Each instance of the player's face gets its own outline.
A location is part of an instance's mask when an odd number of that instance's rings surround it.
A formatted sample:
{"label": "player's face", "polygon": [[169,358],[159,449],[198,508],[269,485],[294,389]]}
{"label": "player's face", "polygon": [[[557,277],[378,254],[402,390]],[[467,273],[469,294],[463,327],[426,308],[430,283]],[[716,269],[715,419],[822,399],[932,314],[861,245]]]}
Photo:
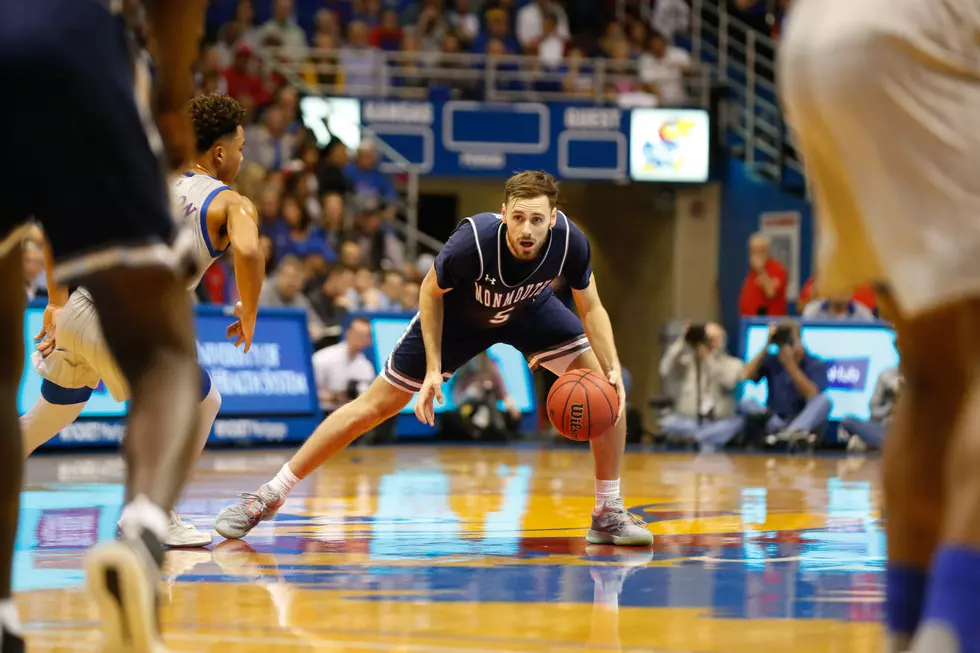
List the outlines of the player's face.
{"label": "player's face", "polygon": [[531,260],[537,257],[548,238],[550,228],[554,225],[556,217],[556,209],[552,208],[547,197],[543,195],[533,199],[512,199],[502,206],[502,218],[505,222],[508,247],[517,259],[524,260]]}
{"label": "player's face", "polygon": [[239,124],[233,137],[222,139],[217,145],[215,155],[217,167],[218,179],[227,184],[232,183],[239,173],[243,159],[243,152],[245,141],[243,128]]}

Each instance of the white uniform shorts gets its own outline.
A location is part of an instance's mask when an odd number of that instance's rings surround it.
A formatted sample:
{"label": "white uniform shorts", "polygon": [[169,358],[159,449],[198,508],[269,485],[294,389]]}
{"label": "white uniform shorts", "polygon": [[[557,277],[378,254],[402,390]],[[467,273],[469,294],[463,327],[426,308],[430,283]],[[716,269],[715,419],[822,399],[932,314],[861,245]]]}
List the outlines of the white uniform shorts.
{"label": "white uniform shorts", "polygon": [[32,358],[36,369],[43,378],[59,386],[72,389],[84,387],[96,388],[101,380],[115,400],[122,402],[130,398],[129,385],[119,368],[103,336],[94,303],[86,291],[77,290],[70,295],[67,305],[59,312],[55,325],[57,348],[44,359],[36,351]]}
{"label": "white uniform shorts", "polygon": [[780,47],[778,74],[782,101],[810,182],[817,219],[817,273],[821,289],[827,293],[846,292],[864,282],[885,282],[891,289],[905,318],[980,294],[980,3],[973,0],[794,0]]}

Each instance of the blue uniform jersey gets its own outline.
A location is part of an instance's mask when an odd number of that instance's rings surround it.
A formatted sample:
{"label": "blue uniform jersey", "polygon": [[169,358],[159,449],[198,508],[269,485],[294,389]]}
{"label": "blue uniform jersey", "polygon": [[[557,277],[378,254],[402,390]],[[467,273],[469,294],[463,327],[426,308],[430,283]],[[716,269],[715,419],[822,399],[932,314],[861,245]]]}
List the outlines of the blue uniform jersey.
{"label": "blue uniform jersey", "polygon": [[439,287],[450,290],[444,296],[444,323],[472,327],[496,328],[505,325],[525,311],[533,302],[545,300],[551,293],[550,284],[556,277],[564,276],[571,288],[582,290],[589,285],[591,274],[589,242],[583,232],[559,210],[555,224],[551,229],[538,257],[530,261],[521,261],[512,254],[506,243],[506,225],[499,214],[483,213],[464,219],[459,225],[437,257],[434,263]]}

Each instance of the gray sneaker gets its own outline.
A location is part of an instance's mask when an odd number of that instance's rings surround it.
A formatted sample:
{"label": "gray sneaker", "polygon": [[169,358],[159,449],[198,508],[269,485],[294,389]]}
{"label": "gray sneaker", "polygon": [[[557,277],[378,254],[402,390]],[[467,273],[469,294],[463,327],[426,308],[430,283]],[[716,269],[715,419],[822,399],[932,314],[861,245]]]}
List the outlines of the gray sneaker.
{"label": "gray sneaker", "polygon": [[591,527],[586,537],[587,541],[592,544],[609,544],[627,546],[650,546],[653,542],[653,537],[642,520],[626,511],[622,497],[607,499],[598,513],[593,512]]}
{"label": "gray sneaker", "polygon": [[223,537],[230,539],[240,539],[246,535],[261,522],[274,518],[284,502],[286,497],[265,484],[255,494],[247,493],[241,493],[239,502],[226,507],[219,513],[215,520],[215,530]]}

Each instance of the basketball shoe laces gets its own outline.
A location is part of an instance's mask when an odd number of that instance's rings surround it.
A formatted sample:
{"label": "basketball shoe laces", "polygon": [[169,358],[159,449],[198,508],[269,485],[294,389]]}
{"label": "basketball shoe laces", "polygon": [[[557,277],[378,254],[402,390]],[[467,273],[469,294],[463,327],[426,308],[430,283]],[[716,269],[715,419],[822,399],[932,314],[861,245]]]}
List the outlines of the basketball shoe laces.
{"label": "basketball shoe laces", "polygon": [[249,515],[254,517],[262,515],[263,511],[269,507],[256,493],[242,493],[238,496],[245,501],[245,508]]}

